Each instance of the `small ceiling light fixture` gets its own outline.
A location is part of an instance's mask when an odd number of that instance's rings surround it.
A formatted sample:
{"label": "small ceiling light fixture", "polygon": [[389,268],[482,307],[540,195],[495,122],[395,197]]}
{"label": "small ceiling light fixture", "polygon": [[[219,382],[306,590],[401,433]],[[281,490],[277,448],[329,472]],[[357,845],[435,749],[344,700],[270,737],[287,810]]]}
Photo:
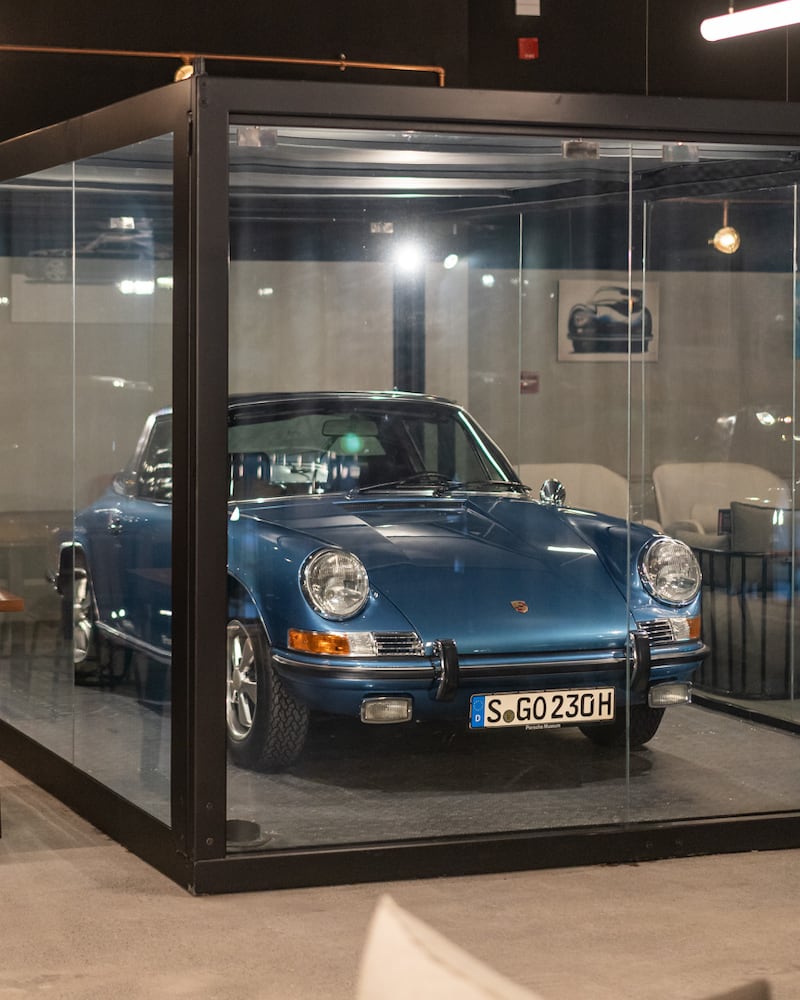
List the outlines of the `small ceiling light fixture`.
{"label": "small ceiling light fixture", "polygon": [[728,14],[705,19],[701,22],[700,29],[702,37],[709,41],[715,41],[787,26],[800,22],[800,0],[781,0],[735,12],[731,2]]}
{"label": "small ceiling light fixture", "polygon": [[719,252],[730,255],[736,252],[739,248],[741,244],[741,238],[739,232],[733,227],[728,225],[728,201],[723,202],[723,224],[721,228],[717,230],[712,239],[708,241],[710,245],[714,247]]}
{"label": "small ceiling light fixture", "polygon": [[562,142],[562,158],[576,160],[597,159],[599,156],[599,147],[596,142],[580,139],[575,140],[567,140]]}
{"label": "small ceiling light fixture", "polygon": [[182,60],[182,64],[175,72],[174,77],[174,81],[177,82],[191,78],[195,72],[193,61],[185,55]]}
{"label": "small ceiling light fixture", "polygon": [[155,282],[151,280],[133,279],[124,279],[116,283],[116,286],[123,295],[153,295],[155,290]]}
{"label": "small ceiling light fixture", "polygon": [[700,162],[699,150],[697,144],[688,144],[683,142],[667,143],[662,146],[662,158],[664,162]]}

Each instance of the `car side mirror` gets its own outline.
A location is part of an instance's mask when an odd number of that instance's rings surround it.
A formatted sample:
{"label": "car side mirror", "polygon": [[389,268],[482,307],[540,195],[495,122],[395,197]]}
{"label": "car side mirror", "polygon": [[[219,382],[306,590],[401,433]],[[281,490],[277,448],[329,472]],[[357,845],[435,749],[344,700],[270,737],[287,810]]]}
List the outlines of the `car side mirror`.
{"label": "car side mirror", "polygon": [[136,489],[136,476],[129,470],[124,470],[117,473],[113,479],[113,487],[116,492],[124,495],[131,496],[135,495]]}
{"label": "car side mirror", "polygon": [[544,481],[540,489],[539,496],[541,501],[556,506],[563,506],[566,501],[566,489],[558,479],[550,478]]}

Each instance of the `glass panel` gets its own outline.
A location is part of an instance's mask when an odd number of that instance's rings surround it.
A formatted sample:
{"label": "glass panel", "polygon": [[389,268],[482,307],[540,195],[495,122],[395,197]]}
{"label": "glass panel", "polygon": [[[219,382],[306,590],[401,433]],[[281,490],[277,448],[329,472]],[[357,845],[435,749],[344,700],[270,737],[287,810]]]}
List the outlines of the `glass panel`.
{"label": "glass panel", "polygon": [[53,574],[57,539],[71,532],[73,504],[73,333],[71,237],[73,182],[71,165],[8,181],[0,187],[2,253],[0,287],[3,358],[0,373],[0,587],[25,600],[22,612],[0,615],[0,709],[3,719],[67,759],[72,759],[73,684],[69,643],[63,636],[60,600],[47,574]]}
{"label": "glass panel", "polygon": [[171,402],[172,304],[172,139],[167,135],[6,185],[11,296],[4,313],[13,357],[4,371],[8,385],[3,397],[4,515],[6,578],[0,582],[25,597],[25,612],[2,623],[9,636],[2,683],[3,717],[160,819],[169,820],[171,549],[171,443],[159,424],[157,441],[143,442],[140,469],[149,468],[149,479],[132,477],[133,459],[147,416]]}
{"label": "glass panel", "polygon": [[[171,634],[171,430],[168,415],[148,421],[149,438],[143,435],[146,418],[170,404],[172,396],[172,138],[165,136],[81,161],[75,167],[75,404],[76,576],[86,571],[87,615],[92,631],[87,655],[76,668],[75,763],[159,818],[169,820],[170,660]],[[130,474],[135,453],[138,461],[137,476]],[[83,608],[77,607],[78,627],[83,626]]]}
{"label": "glass panel", "polygon": [[[691,161],[664,169],[663,190],[642,191],[647,283],[658,290],[662,361],[644,368],[634,381],[634,408],[639,416],[644,468],[650,469],[659,518],[666,532],[692,546],[703,567],[703,636],[711,651],[696,676],[692,711],[667,713],[659,736],[672,747],[671,758],[663,758],[658,781],[671,792],[657,806],[636,798],[636,817],[659,818],[769,811],[796,807],[798,783],[797,706],[793,681],[796,655],[795,507],[796,377],[795,347],[796,192],[791,152],[740,148],[732,162],[726,148],[716,148],[703,166]],[[673,183],[686,183],[676,196]]]}
{"label": "glass panel", "polygon": [[[625,699],[626,617],[624,594],[604,589],[605,623],[588,610],[602,584],[591,548],[564,525],[553,528],[550,511],[531,504],[516,476],[520,462],[563,458],[551,429],[570,413],[568,455],[573,462],[608,445],[608,428],[572,408],[565,390],[589,372],[558,363],[558,280],[567,264],[557,232],[569,223],[548,215],[544,193],[551,184],[572,181],[582,189],[604,173],[615,191],[618,222],[611,237],[584,218],[580,267],[590,258],[601,288],[608,273],[627,283],[630,157],[626,144],[608,145],[604,165],[563,159],[561,141],[493,140],[464,136],[250,127],[231,130],[230,389],[230,621],[228,635],[229,808],[231,847],[334,843],[587,823],[583,773],[597,765],[597,750],[575,730],[487,732],[520,694],[517,722],[556,730],[543,712],[600,720]],[[593,800],[591,822],[610,822],[624,815],[625,749],[603,769],[603,803]],[[587,690],[585,675],[564,652],[568,589],[584,614],[572,641],[597,672]],[[620,390],[614,429],[624,474],[627,450],[626,342],[617,368]],[[545,562],[562,581],[555,595],[531,589],[530,578]],[[520,535],[539,530],[551,544],[520,555]],[[533,672],[527,667],[541,604],[547,604]],[[346,787],[349,808],[338,808]],[[525,518],[545,518],[533,529]]]}
{"label": "glass panel", "polygon": [[[726,645],[712,630],[721,626],[751,661],[750,616],[781,617],[781,676],[794,676],[793,416],[794,214],[790,151],[528,138],[250,126],[231,129],[228,700],[230,849],[234,850],[611,823],[794,807],[798,789],[795,736],[765,726],[763,699],[755,726],[726,713],[733,691],[712,691],[708,676]],[[768,591],[727,547],[723,565],[735,584],[707,569],[700,615],[702,545],[682,534],[666,506],[658,469],[687,462],[723,462],[731,472],[742,407],[762,398],[743,383],[757,341],[786,381],[771,408],[759,401],[754,412],[784,434],[782,490],[755,500],[751,479],[741,498],[783,532],[766,558]],[[701,217],[750,185],[777,228],[754,249],[720,266]],[[719,515],[708,475],[693,468],[689,481]],[[765,769],[777,759],[781,774],[768,781]],[[701,696],[687,704],[694,675]]]}

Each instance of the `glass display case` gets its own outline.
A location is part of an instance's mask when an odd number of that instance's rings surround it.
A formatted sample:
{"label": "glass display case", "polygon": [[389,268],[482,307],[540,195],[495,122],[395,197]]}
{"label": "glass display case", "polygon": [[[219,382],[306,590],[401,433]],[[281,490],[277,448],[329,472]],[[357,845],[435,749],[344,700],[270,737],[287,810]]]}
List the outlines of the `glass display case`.
{"label": "glass display case", "polygon": [[0,613],[0,716],[6,759],[196,893],[632,859],[800,844],[796,494],[798,159],[800,133],[788,106],[737,109],[727,104],[270,83],[199,77],[0,147],[0,326],[5,341],[0,431],[0,590],[23,601],[23,610]]}

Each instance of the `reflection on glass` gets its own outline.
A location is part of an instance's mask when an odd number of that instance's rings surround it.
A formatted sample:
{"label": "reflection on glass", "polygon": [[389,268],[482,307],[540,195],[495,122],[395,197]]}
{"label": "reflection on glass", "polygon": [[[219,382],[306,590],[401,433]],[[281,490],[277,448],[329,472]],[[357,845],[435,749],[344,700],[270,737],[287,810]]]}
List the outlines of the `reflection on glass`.
{"label": "reflection on glass", "polygon": [[148,611],[168,634],[171,603],[169,541],[153,550],[126,522],[120,480],[113,477],[133,453],[146,415],[171,401],[172,141],[167,136],[3,184],[0,190],[3,240],[8,249],[2,260],[7,303],[0,307],[0,323],[5,330],[0,455],[3,471],[0,501],[0,588],[17,589],[25,599],[25,612],[0,623],[0,708],[3,718],[158,817],[169,820],[169,656],[153,660],[141,618],[151,585],[158,592]]}
{"label": "reflection on glass", "polygon": [[[169,819],[171,568],[171,534],[158,531],[159,517],[171,495],[171,441],[139,441],[146,414],[171,402],[171,290],[163,283],[172,277],[172,169],[170,136],[81,162],[75,165],[76,217],[75,290],[75,354],[76,368],[75,437],[76,512],[74,529],[75,575],[83,568],[91,601],[88,618],[92,644],[81,668],[83,682],[75,713],[75,763],[161,818]],[[115,474],[142,448],[152,474],[131,493],[126,477]],[[143,531],[145,520],[154,528]],[[74,614],[80,626],[80,608]]]}
{"label": "reflection on glass", "polygon": [[[697,392],[692,414],[693,433],[664,447],[652,475],[666,530],[690,542],[704,566],[705,627],[713,652],[698,677],[698,690],[713,703],[727,703],[768,718],[797,722],[795,673],[796,626],[795,421],[796,366],[795,353],[795,189],[776,184],[768,189],[734,194],[720,187],[712,199],[669,199],[653,207],[651,241],[668,251],[675,245],[681,220],[694,211],[711,234],[721,218],[734,217],[741,244],[728,257],[717,254],[711,238],[704,273],[682,275],[686,326],[682,333],[681,378]],[[718,376],[700,387],[701,374],[711,370]],[[664,390],[653,372],[652,390],[660,395]]]}

